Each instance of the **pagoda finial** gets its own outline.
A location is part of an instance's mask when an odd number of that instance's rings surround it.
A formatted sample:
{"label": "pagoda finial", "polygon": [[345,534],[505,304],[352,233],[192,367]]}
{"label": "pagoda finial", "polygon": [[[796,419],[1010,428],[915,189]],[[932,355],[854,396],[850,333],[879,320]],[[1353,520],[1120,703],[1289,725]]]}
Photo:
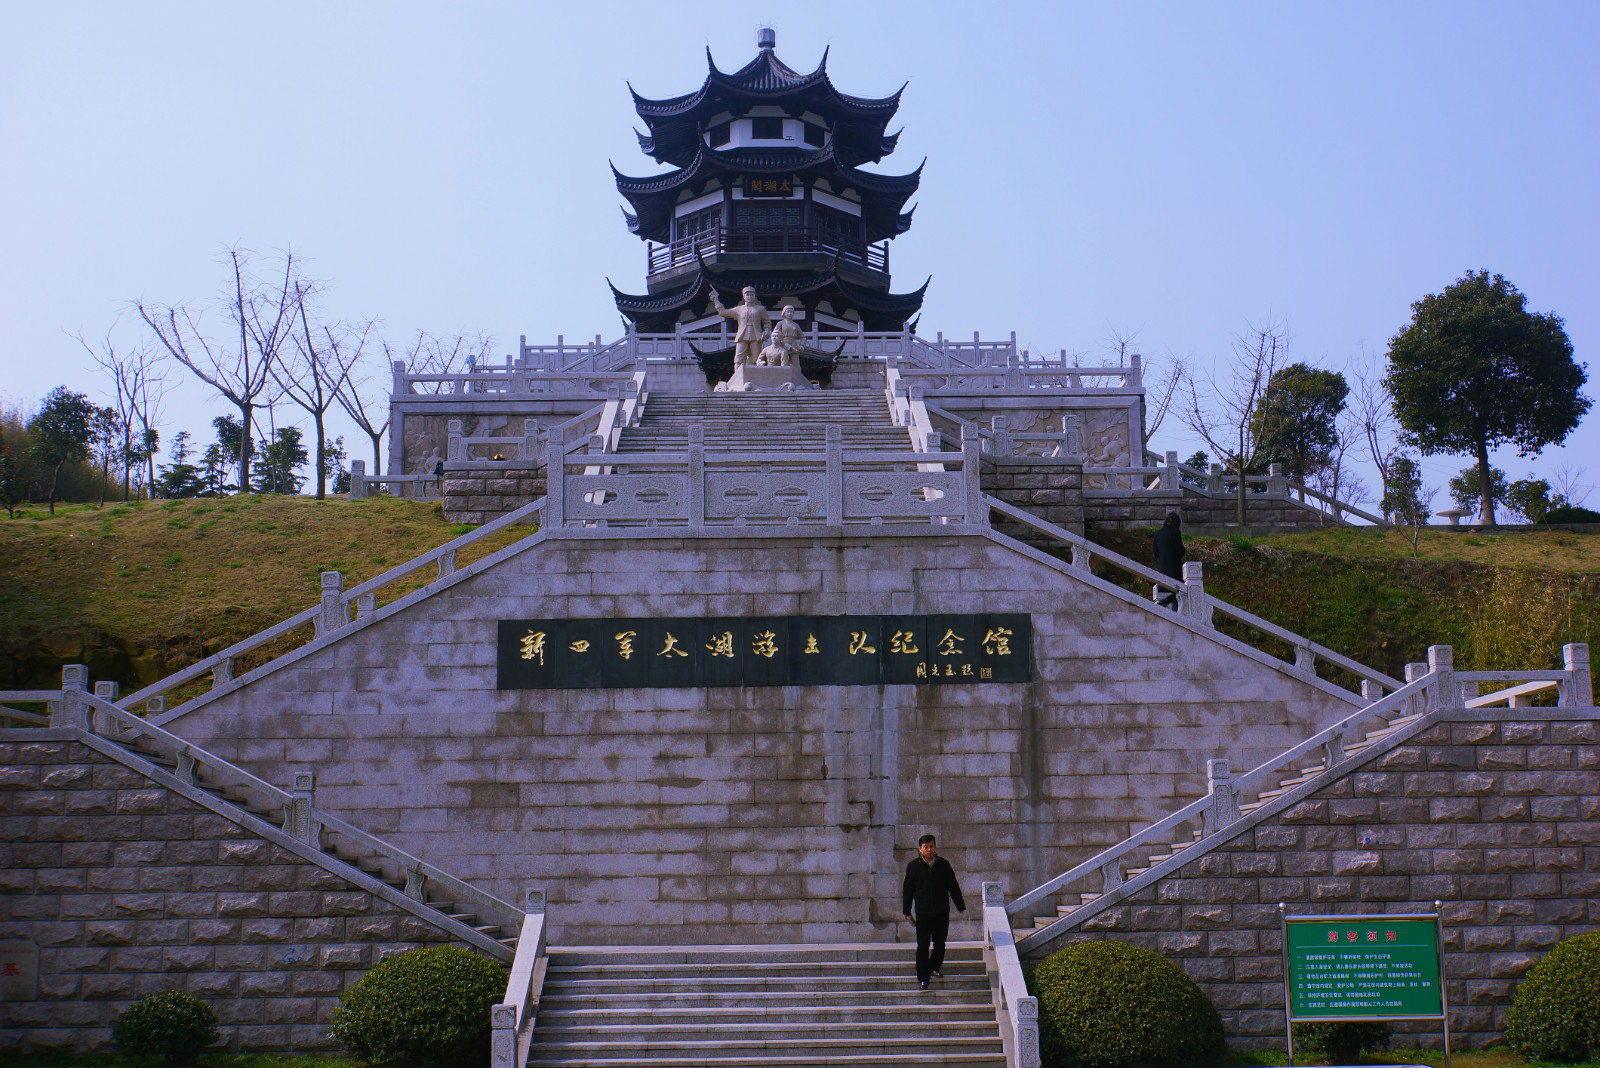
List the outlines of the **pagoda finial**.
{"label": "pagoda finial", "polygon": [[772,51],[775,47],[775,29],[771,27],[759,27],[757,33],[757,39],[758,49],[765,51]]}

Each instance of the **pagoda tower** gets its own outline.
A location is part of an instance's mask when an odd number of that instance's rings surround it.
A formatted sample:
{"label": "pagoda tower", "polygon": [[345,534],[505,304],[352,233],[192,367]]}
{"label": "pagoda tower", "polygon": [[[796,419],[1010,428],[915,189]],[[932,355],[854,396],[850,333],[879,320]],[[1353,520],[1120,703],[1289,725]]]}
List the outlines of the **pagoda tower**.
{"label": "pagoda tower", "polygon": [[826,72],[826,51],[814,72],[801,75],[776,58],[774,30],[758,31],[758,55],[734,74],[718,70],[707,49],[708,73],[702,86],[690,94],[657,101],[633,94],[635,109],[649,131],[637,134],[643,153],[675,170],[640,179],[613,171],[618,189],[633,210],[624,210],[629,230],[647,242],[647,293],[635,295],[612,288],[618,309],[640,333],[706,329],[724,322],[712,311],[711,288],[727,306],[739,303],[743,287],[752,286],[770,310],[792,304],[822,331],[899,331],[919,311],[927,284],[910,293],[890,293],[888,241],[910,229],[912,212],[904,207],[919,185],[921,167],[906,175],[883,175],[858,169],[890,155],[900,135],[885,132],[898,107],[900,91],[881,99],[852,97],[836,91]]}

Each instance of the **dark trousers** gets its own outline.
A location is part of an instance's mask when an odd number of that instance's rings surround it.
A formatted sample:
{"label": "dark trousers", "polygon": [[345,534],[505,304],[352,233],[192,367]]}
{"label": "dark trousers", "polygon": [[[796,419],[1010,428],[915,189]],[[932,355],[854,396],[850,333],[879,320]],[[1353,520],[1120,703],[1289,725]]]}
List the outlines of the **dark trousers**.
{"label": "dark trousers", "polygon": [[917,944],[916,955],[916,971],[919,982],[927,982],[932,972],[942,970],[950,917],[948,912],[931,913],[925,914],[919,912],[915,918]]}

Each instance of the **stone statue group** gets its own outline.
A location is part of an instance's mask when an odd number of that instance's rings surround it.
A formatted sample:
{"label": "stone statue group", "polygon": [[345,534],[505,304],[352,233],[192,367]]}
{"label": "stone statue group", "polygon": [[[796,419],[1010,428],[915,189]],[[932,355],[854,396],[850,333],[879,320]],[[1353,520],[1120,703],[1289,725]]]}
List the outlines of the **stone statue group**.
{"label": "stone statue group", "polygon": [[802,329],[794,320],[794,305],[785,305],[780,318],[775,323],[768,311],[759,301],[754,287],[743,288],[743,303],[731,309],[724,307],[714,289],[708,288],[717,313],[737,323],[734,359],[735,366],[797,366],[801,349]]}

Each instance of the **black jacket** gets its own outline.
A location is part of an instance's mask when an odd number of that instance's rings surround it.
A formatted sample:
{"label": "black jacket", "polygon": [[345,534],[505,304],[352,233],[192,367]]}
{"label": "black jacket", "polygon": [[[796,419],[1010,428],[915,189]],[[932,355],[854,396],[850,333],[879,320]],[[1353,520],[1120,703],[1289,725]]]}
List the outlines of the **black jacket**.
{"label": "black jacket", "polygon": [[1157,570],[1162,574],[1180,580],[1184,577],[1182,569],[1185,552],[1180,528],[1164,525],[1153,534],[1153,545],[1158,564]]}
{"label": "black jacket", "polygon": [[921,916],[936,913],[948,913],[950,901],[954,901],[957,911],[965,911],[965,904],[950,863],[937,855],[931,865],[919,856],[911,860],[907,866],[902,894],[903,902],[902,915],[911,915],[915,904],[916,915]]}

